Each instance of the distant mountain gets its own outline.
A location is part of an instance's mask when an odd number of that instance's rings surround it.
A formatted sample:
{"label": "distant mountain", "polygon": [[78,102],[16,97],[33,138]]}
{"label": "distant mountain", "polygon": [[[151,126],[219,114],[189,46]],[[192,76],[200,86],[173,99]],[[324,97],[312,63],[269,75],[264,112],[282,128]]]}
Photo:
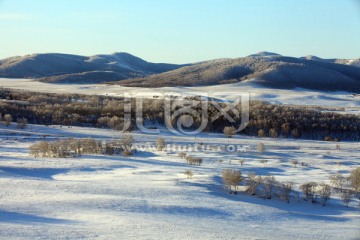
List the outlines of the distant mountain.
{"label": "distant mountain", "polygon": [[35,54],[18,57],[13,57],[0,60],[0,77],[15,78],[36,78],[41,81],[56,83],[89,83],[119,80],[147,76],[152,74],[156,74],[176,69],[186,65],[181,65],[157,63],[151,63],[127,53],[116,53],[109,55],[82,56],[56,53],[50,53],[48,54]]}
{"label": "distant mountain", "polygon": [[360,58],[358,59],[324,59],[316,56],[310,55],[303,57],[300,58],[303,59],[317,61],[327,62],[330,63],[334,63],[348,65],[359,67],[360,67]]}
{"label": "distant mountain", "polygon": [[298,87],[319,90],[360,92],[360,68],[352,64],[358,60],[349,61],[344,64],[341,60],[333,61],[322,60],[314,57],[308,58],[302,58],[286,57],[273,53],[262,52],[244,58],[215,60],[181,68],[171,71],[142,78],[120,81],[115,83],[124,86],[149,87],[182,86],[198,86],[213,85],[238,82],[248,80],[255,82],[264,86],[276,88],[294,88]]}

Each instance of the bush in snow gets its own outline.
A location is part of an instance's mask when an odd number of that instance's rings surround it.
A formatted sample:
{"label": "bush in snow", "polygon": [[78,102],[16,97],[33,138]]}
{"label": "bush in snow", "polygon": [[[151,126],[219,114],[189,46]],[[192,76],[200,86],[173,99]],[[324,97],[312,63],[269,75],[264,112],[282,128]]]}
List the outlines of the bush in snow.
{"label": "bush in snow", "polygon": [[223,131],[225,136],[229,138],[233,137],[236,131],[237,130],[233,127],[232,127],[226,126],[228,127],[225,127]]}
{"label": "bush in snow", "polygon": [[181,153],[178,153],[178,156],[183,159],[185,159],[187,154],[183,152],[179,152]]}
{"label": "bush in snow", "polygon": [[233,187],[235,191],[237,190],[239,185],[243,179],[242,175],[240,170],[227,169],[222,172],[222,177],[224,185],[224,186],[228,188],[230,193],[232,193],[232,189]]}

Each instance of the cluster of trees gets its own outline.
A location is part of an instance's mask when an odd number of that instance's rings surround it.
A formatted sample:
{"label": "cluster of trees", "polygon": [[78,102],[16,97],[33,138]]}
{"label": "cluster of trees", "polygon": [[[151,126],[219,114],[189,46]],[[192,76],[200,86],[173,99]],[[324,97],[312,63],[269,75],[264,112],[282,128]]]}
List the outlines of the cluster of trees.
{"label": "cluster of trees", "polygon": [[[124,110],[127,103],[123,98],[104,96],[90,96],[75,94],[58,94],[26,92],[16,90],[0,89],[0,99],[9,99],[9,101],[0,101],[0,113],[7,116],[11,115],[13,119],[27,118],[28,123],[49,125],[53,124],[64,125],[90,126],[103,127],[119,130],[124,129]],[[320,140],[360,140],[360,117],[356,115],[348,115],[332,113],[326,113],[310,108],[276,105],[252,100],[250,104],[250,113],[248,127],[241,132],[252,136],[267,137],[281,137],[306,138]],[[194,98],[195,103],[190,113],[186,111],[166,119],[164,112],[164,101],[160,99],[148,99],[142,107],[142,118],[148,122],[156,122],[161,124],[170,123],[176,128],[177,121],[185,115],[194,119],[191,128],[198,128],[202,122],[202,109],[198,99]],[[241,116],[237,116],[231,112],[227,113],[236,121],[231,123],[221,112],[214,103],[210,103],[207,111],[209,120],[204,131],[211,132],[224,132],[226,136],[230,137],[234,135],[241,122]],[[131,100],[131,124],[127,130],[134,129],[136,120],[136,100]],[[181,101],[173,99],[172,104],[173,108],[170,110],[174,113],[183,107]],[[235,109],[241,113],[241,105],[236,105]],[[226,108],[225,104],[219,103],[221,107]]]}
{"label": "cluster of trees", "polygon": [[318,202],[316,201],[320,196],[323,206],[325,206],[327,201],[330,199],[331,192],[331,188],[328,184],[322,183],[319,184],[315,182],[307,182],[309,183],[305,183],[300,186],[301,191],[303,192],[305,196],[305,200],[310,201],[313,203],[314,203]]}
{"label": "cluster of trees", "polygon": [[[259,194],[261,196],[267,199],[272,199],[273,197],[277,197],[282,200],[289,203],[293,190],[293,182],[280,182],[276,180],[274,176],[268,176],[264,177],[256,175],[256,173],[249,173],[246,178],[242,174],[240,170],[230,169],[225,169],[222,173],[222,178],[224,186],[231,193],[237,194],[238,187],[243,181],[245,186],[245,192],[251,195]],[[348,206],[351,200],[352,196],[356,196],[360,199],[360,166],[351,172],[350,176],[346,178],[341,175],[332,175],[330,178],[332,185],[336,188],[334,189],[342,192],[341,196],[344,203]],[[316,203],[319,198],[324,207],[330,198],[333,188],[329,185],[325,183],[308,182],[301,185],[300,189],[303,193],[306,201]],[[347,185],[349,188],[345,189],[343,188]]]}
{"label": "cluster of trees", "polygon": [[185,152],[181,152],[177,154],[179,155],[178,156],[183,159],[185,159],[188,164],[191,165],[201,166],[202,162],[203,164],[203,159],[201,158],[196,158],[186,154]]}
{"label": "cluster of trees", "polygon": [[41,141],[37,143],[33,144],[29,146],[30,154],[35,157],[43,157],[60,158],[75,157],[80,156],[83,154],[97,154],[112,155],[121,153],[125,156],[132,156],[132,149],[133,139],[131,135],[124,135],[121,140],[105,141],[97,141],[94,139],[89,138],[87,139],[69,139],[49,142],[47,141]]}
{"label": "cluster of trees", "polygon": [[232,193],[237,194],[238,187],[244,180],[245,184],[245,192],[251,195],[255,195],[258,194],[263,197],[267,199],[271,199],[275,196],[277,196],[282,200],[287,201],[285,202],[290,202],[290,196],[294,185],[290,182],[286,182],[282,183],[277,181],[274,176],[268,176],[264,177],[256,175],[256,173],[249,173],[246,179],[243,175],[240,170],[229,169],[225,169],[222,173],[222,177],[225,188],[229,190],[230,194]]}

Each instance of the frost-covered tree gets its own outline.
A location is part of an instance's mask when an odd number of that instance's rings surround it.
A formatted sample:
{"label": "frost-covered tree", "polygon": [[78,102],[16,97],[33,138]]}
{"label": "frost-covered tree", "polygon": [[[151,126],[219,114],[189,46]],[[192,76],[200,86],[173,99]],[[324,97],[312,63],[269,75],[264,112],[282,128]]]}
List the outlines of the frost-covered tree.
{"label": "frost-covered tree", "polygon": [[316,192],[318,185],[316,182],[309,182],[301,185],[300,188],[304,194],[305,195],[305,199],[312,202],[313,203],[315,203],[317,197]]}
{"label": "frost-covered tree", "polygon": [[330,198],[331,194],[331,188],[328,184],[322,183],[320,184],[319,184],[318,188],[318,192],[320,197],[322,201],[323,206],[325,206],[327,202]]}
{"label": "frost-covered tree", "polygon": [[228,169],[227,169],[222,172],[222,177],[225,188],[226,186],[229,190],[231,194],[232,193],[232,189],[233,187],[236,192],[237,190],[239,185],[243,179],[242,175],[240,170]]}
{"label": "frost-covered tree", "polygon": [[5,124],[7,127],[11,125],[12,120],[12,116],[9,114],[5,114],[4,117]]}
{"label": "frost-covered tree", "polygon": [[255,195],[257,191],[258,187],[258,186],[262,184],[263,180],[261,176],[257,176],[256,173],[249,173],[246,182],[247,188],[246,192],[251,195]]}
{"label": "frost-covered tree", "polygon": [[233,127],[226,126],[223,131],[225,136],[229,138],[233,137],[236,131],[237,130]]}
{"label": "frost-covered tree", "polygon": [[343,192],[343,189],[347,181],[347,179],[341,174],[334,174],[329,177],[331,183],[335,188],[341,192]]}

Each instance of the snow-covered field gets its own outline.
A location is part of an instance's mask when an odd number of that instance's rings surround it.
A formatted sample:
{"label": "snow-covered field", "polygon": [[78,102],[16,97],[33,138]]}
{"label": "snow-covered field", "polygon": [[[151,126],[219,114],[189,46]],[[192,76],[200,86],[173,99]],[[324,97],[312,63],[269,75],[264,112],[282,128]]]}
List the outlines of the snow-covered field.
{"label": "snow-covered field", "polygon": [[238,83],[204,87],[172,87],[148,89],[149,88],[135,88],[110,85],[96,84],[83,84],[79,85],[75,84],[51,84],[38,82],[28,79],[12,79],[0,78],[0,86],[7,88],[20,89],[31,91],[61,93],[73,93],[97,95],[122,96],[126,93],[138,94],[136,96],[159,96],[173,92],[182,94],[183,93],[203,94],[209,96],[221,96],[230,100],[238,99],[240,93],[250,93],[250,100],[261,100],[276,104],[331,107],[339,110],[343,113],[347,113],[360,114],[360,96],[356,97],[347,92],[324,92],[311,90],[301,89],[286,90],[266,88],[256,85],[250,81]]}
{"label": "snow-covered field", "polygon": [[[225,192],[220,178],[222,170],[228,168],[241,169],[244,175],[250,172],[255,172],[261,175],[273,175],[280,181],[293,181],[297,190],[301,183],[312,181],[327,182],[330,174],[341,173],[346,175],[360,163],[359,143],[342,142],[338,151],[335,143],[303,140],[273,139],[238,136],[230,140],[219,134],[203,134],[196,137],[182,136],[175,136],[163,130],[162,135],[166,138],[166,143],[182,145],[200,143],[215,147],[210,150],[189,153],[190,155],[202,157],[205,161],[201,167],[190,166],[173,151],[157,151],[153,150],[139,151],[131,158],[120,156],[86,155],[78,158],[56,159],[30,157],[28,150],[29,145],[47,135],[47,139],[67,138],[71,137],[80,138],[112,139],[121,137],[119,133],[109,130],[86,128],[53,126],[49,127],[31,125],[24,131],[19,131],[14,128],[0,127],[0,239],[205,239],[360,239],[360,222],[359,201],[353,200],[348,208],[344,206],[336,192],[325,208],[319,204],[310,204],[294,196],[289,204],[278,199],[266,200],[257,196],[250,196],[243,193],[236,195]],[[137,132],[133,134],[136,143],[153,144],[158,136]],[[216,146],[227,145],[250,146],[247,152],[216,151]],[[307,167],[295,167],[290,163],[291,159],[307,163]],[[261,140],[266,148],[264,155],[257,152],[257,145]],[[184,170],[191,170],[195,173],[191,180],[184,175]],[[238,162],[245,158],[244,167]],[[260,162],[264,159],[268,160],[267,165]]]}

